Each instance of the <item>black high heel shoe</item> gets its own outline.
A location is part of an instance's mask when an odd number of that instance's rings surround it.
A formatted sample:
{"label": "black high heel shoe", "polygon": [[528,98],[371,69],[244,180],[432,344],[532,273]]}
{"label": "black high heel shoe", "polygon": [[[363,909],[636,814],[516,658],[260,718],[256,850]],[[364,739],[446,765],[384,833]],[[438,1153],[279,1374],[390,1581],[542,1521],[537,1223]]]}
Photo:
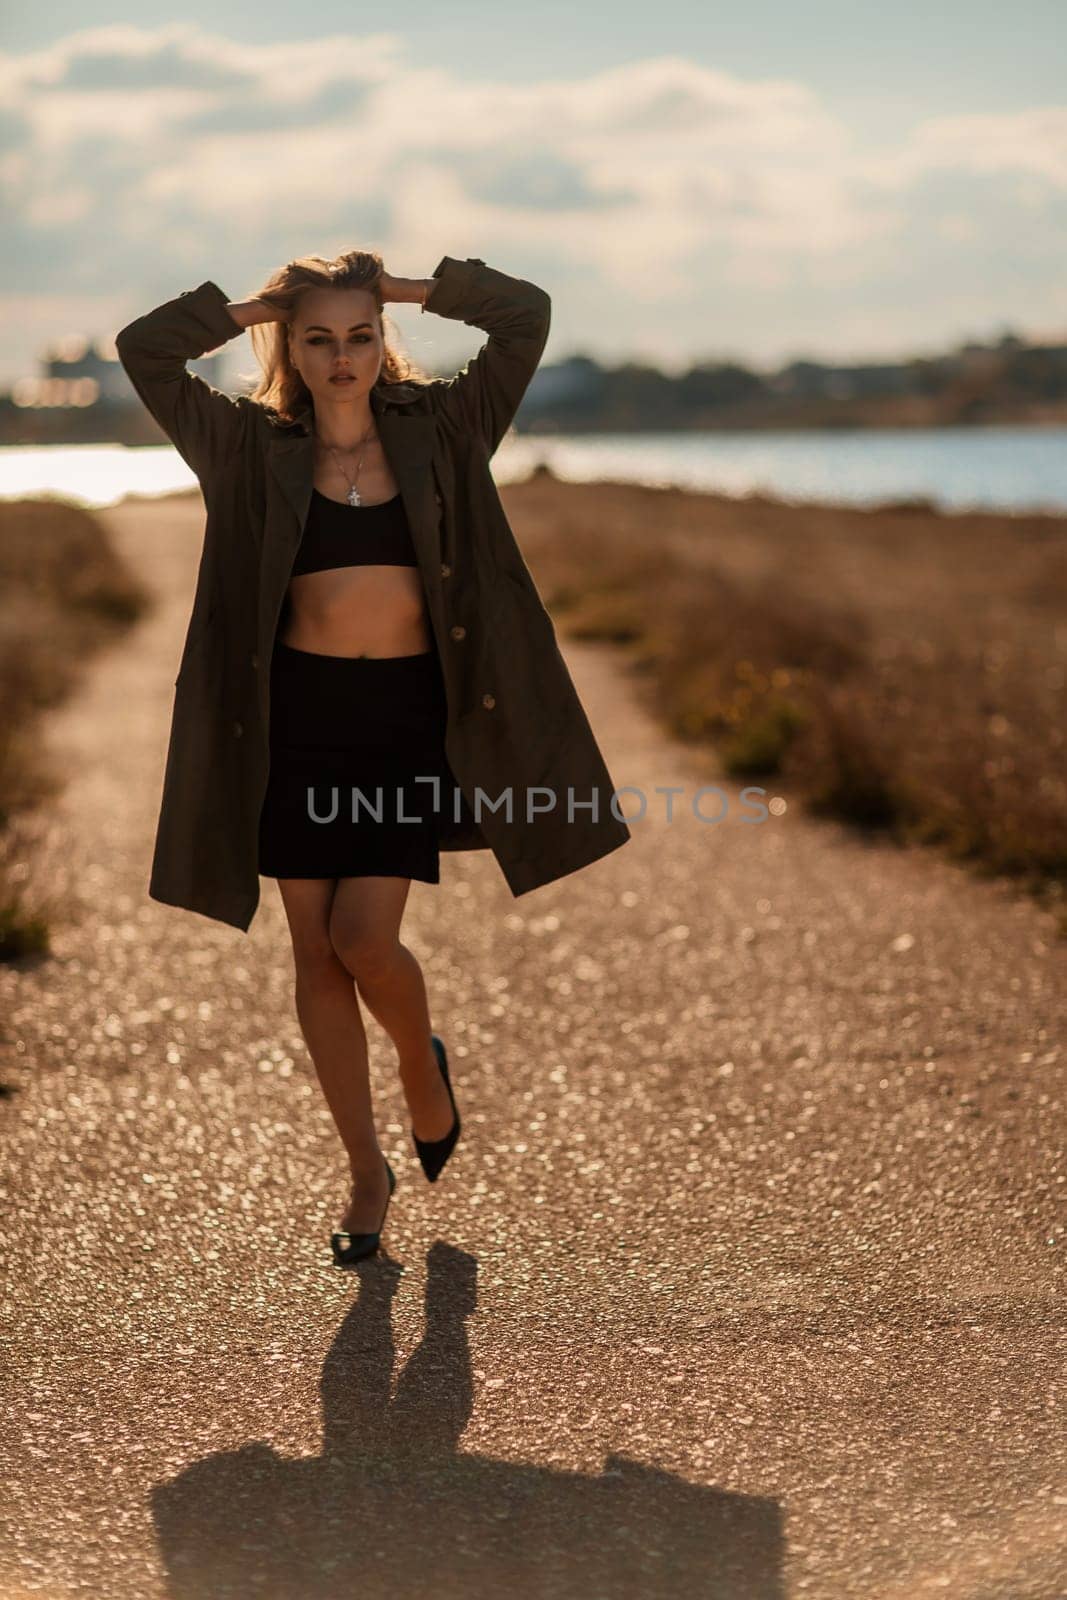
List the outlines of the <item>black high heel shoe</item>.
{"label": "black high heel shoe", "polygon": [[379,1228],[376,1232],[364,1233],[351,1233],[344,1231],[334,1231],[331,1236],[335,1264],[345,1266],[374,1254],[379,1249],[381,1232],[383,1228],[396,1181],[392,1168],[386,1159],[385,1164],[388,1177],[389,1191]]}
{"label": "black high heel shoe", "polygon": [[454,1118],[453,1127],[440,1139],[431,1141],[421,1140],[412,1132],[412,1136],[419,1159],[428,1181],[435,1181],[449,1158],[459,1136],[461,1124],[449,1077],[446,1051],[443,1041],[435,1034],[431,1034],[431,1042],[448,1091]]}

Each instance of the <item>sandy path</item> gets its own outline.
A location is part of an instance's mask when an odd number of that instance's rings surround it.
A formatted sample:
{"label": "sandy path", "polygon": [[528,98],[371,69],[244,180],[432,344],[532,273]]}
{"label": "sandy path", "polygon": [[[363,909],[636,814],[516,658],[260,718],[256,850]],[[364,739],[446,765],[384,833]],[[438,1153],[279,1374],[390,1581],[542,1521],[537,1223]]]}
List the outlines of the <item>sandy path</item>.
{"label": "sandy path", "polygon": [[399,1179],[380,1258],[358,1276],[331,1267],[327,1234],[343,1192],[344,1161],[296,1025],[285,919],[271,880],[249,935],[148,900],[146,890],[172,692],[200,546],[197,497],[128,502],[107,515],[125,556],[159,588],[160,609],[88,673],[81,691],[47,726],[71,773],[48,840],[50,871],[69,896],[50,962],[0,971],[5,1055],[0,1235],[5,1261],[0,1595],[105,1600],[240,1596],[570,1596],[859,1597],[1050,1600],[1067,1593],[1067,1485],[1054,1385],[1062,1365],[1063,1071],[1067,955],[1044,912],[927,854],[868,845],[793,812],[745,826],[733,782],[726,822],[667,821],[658,785],[683,785],[682,809],[706,775],[638,711],[611,653],[564,642],[565,653],[616,782],[641,787],[650,805],[630,844],[583,872],[515,901],[489,853],[444,856],[441,886],[412,885],[404,936],[424,965],[437,1027],[449,1041],[466,1136],[441,1183],[426,1186],[411,1147],[389,1041],[367,1014],[380,1132]]}

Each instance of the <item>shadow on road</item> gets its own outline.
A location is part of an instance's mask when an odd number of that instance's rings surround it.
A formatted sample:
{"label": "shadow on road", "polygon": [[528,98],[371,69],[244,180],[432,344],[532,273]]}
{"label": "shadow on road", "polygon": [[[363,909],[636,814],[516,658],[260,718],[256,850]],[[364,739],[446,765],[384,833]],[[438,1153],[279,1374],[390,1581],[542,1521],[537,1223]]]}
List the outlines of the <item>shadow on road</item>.
{"label": "shadow on road", "polygon": [[169,1591],[174,1600],[219,1600],[259,1596],[279,1600],[474,1600],[505,1595],[584,1600],[647,1600],[683,1594],[706,1600],[783,1600],[781,1511],[775,1501],[707,1489],[622,1456],[609,1455],[597,1476],[462,1453],[457,1446],[474,1404],[466,1319],[476,1305],[476,1262],[465,1253],[438,1242],[428,1254],[426,1334],[390,1394],[394,1353],[390,1304],[399,1280],[381,1257],[363,1267],[359,1292],[330,1349],[321,1380],[325,1433],[320,1457],[284,1458],[262,1442],[207,1457],[152,1490],[152,1509]]}

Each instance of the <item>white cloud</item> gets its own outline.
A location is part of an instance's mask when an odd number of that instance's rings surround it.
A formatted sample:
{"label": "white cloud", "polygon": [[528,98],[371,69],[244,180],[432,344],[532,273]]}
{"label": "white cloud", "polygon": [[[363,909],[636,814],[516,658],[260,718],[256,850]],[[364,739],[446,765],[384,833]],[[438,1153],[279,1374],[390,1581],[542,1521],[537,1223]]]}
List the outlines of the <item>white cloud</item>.
{"label": "white cloud", "polygon": [[[582,319],[686,303],[690,340],[700,308],[735,300],[771,309],[782,331],[811,317],[822,295],[875,294],[881,277],[927,261],[926,289],[932,309],[977,245],[1000,239],[1011,211],[1039,222],[1053,198],[1067,188],[1067,107],[927,120],[890,152],[872,152],[802,83],[786,80],[744,81],[677,55],[632,62],[580,77],[525,83],[468,82],[442,69],[408,65],[403,37],[387,31],[246,45],[176,22],[155,30],[126,24],[83,30],[27,56],[0,56],[0,92],[8,147],[0,163],[0,197],[16,229],[3,274],[14,292],[111,292],[117,262],[135,294],[139,280],[173,281],[174,272],[225,275],[244,293],[276,262],[304,250],[330,252],[362,242],[381,249],[405,273],[444,252],[555,263]],[[701,337],[721,332],[721,311],[710,310]],[[838,298],[842,327],[851,313]]]}
{"label": "white cloud", "polygon": [[885,163],[885,175],[904,185],[931,169],[952,170],[981,175],[1010,173],[1031,174],[1060,189],[1067,189],[1067,106],[1028,108],[1020,112],[936,118],[921,124],[899,156]]}
{"label": "white cloud", "polygon": [[[487,151],[543,152],[557,161],[556,182],[586,195],[596,224],[583,239],[581,217],[536,205],[533,189],[497,197],[490,222],[518,242],[533,227],[617,278],[628,250],[650,251],[649,235],[659,238],[658,265],[669,283],[676,259],[703,237],[736,252],[778,250],[821,253],[878,228],[878,220],[850,206],[847,190],[848,136],[803,86],[788,82],[744,83],[677,57],[638,62],[576,80],[523,85],[461,82],[439,71],[404,67],[395,38],[328,38],[246,47],[176,24],[152,32],[125,25],[84,31],[32,56],[4,62],[0,80],[31,129],[30,143],[7,169],[8,203],[25,207],[36,184],[55,188],[93,180],[80,155],[86,139],[138,149],[144,171],[100,195],[120,229],[144,204],[154,207],[162,231],[175,202],[210,223],[224,215],[267,236],[282,217],[306,227],[367,195],[390,200],[412,168],[444,182]],[[486,227],[485,205],[452,180],[448,216],[454,232]],[[346,84],[351,92],[352,114],[344,116]],[[328,90],[330,114],[320,114]]]}

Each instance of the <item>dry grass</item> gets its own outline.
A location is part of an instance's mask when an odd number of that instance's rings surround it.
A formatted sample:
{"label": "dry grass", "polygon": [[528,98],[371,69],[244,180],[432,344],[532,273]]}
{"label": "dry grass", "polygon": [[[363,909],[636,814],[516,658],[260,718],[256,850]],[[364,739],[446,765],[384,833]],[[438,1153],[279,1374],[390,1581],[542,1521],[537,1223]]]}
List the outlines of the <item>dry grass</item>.
{"label": "dry grass", "polygon": [[48,950],[48,903],[26,887],[33,877],[27,857],[33,832],[32,817],[43,802],[59,790],[62,781],[39,742],[39,715],[66,698],[91,653],[119,636],[150,604],[150,595],[121,563],[109,543],[103,524],[92,512],[58,499],[44,497],[0,503],[0,960]]}
{"label": "dry grass", "polygon": [[905,841],[928,841],[981,873],[1013,875],[1054,910],[1067,935],[1067,767],[1065,763],[1064,686],[1067,679],[1067,517],[940,513],[920,502],[861,509],[787,505],[758,496],[741,499],[612,483],[571,484],[541,473],[524,483],[505,486],[501,493],[546,604],[565,633],[628,645],[647,701],[675,734],[708,747],[731,775],[784,788],[812,810]]}
{"label": "dry grass", "polygon": [[[622,644],[631,655],[640,692],[672,733],[703,748],[734,777],[776,787],[817,812],[906,841],[929,842],[982,873],[1014,875],[1058,912],[1067,935],[1067,770],[1063,711],[1067,664],[1067,516],[940,514],[922,502],[877,508],[797,507],[756,496],[740,499],[615,483],[571,484],[541,474],[500,491],[537,583],[562,632]],[[0,957],[47,948],[47,915],[24,902],[28,853],[18,824],[60,785],[35,738],[38,714],[64,697],[88,655],[142,615],[151,598],[117,560],[99,518],[59,500],[4,502],[0,519]]]}

